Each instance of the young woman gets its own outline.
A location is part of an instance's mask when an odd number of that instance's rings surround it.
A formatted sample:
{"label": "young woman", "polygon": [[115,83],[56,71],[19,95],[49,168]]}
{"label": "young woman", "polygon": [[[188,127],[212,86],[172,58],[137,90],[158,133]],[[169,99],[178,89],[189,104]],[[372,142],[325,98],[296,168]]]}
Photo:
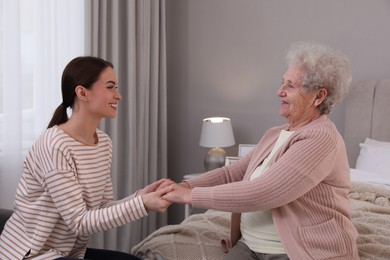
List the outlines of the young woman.
{"label": "young woman", "polygon": [[[118,201],[113,201],[113,189],[110,175],[112,156],[112,143],[108,135],[97,128],[102,118],[115,118],[117,111],[117,106],[122,97],[117,88],[118,82],[111,63],[97,57],[79,57],[72,60],[65,68],[62,77],[62,103],[56,110],[47,129],[29,151],[24,162],[24,170],[17,189],[14,210],[0,237],[0,259],[83,259],[137,259],[136,257],[119,252],[86,248],[92,234],[129,223],[147,215],[149,210],[160,212],[164,212],[170,203],[160,197],[170,190],[170,187],[161,187],[160,183],[169,183],[168,179],[156,181],[128,197]],[[66,111],[69,106],[73,110],[69,120]]]}

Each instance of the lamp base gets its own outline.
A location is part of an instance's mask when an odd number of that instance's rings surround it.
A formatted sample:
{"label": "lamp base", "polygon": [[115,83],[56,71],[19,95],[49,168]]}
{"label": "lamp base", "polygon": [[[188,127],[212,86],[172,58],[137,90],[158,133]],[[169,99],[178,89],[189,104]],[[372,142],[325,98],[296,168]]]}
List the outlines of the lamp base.
{"label": "lamp base", "polygon": [[208,171],[224,166],[225,164],[226,153],[224,149],[217,147],[215,148],[210,149],[206,157],[205,156],[204,164],[205,170]]}

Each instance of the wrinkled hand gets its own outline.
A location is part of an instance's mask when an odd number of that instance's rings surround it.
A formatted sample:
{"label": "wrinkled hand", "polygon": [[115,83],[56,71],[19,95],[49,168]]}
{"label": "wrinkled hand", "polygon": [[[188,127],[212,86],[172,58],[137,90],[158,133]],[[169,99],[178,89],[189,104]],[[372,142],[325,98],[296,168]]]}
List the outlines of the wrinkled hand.
{"label": "wrinkled hand", "polygon": [[172,187],[171,186],[167,186],[163,188],[162,188],[157,191],[153,191],[146,194],[142,195],[142,199],[145,207],[148,211],[152,210],[157,212],[162,213],[173,203],[169,201],[162,198],[162,196],[171,191],[172,191]]}
{"label": "wrinkled hand", "polygon": [[173,203],[188,204],[192,204],[192,189],[188,187],[188,184],[184,183],[180,183],[182,184],[173,184],[171,185],[172,191],[169,192],[162,196],[162,198]]}
{"label": "wrinkled hand", "polygon": [[147,194],[151,192],[154,192],[158,190],[168,186],[175,183],[172,180],[168,179],[160,179],[160,180],[153,182],[153,183],[146,186],[144,188],[139,191],[137,195],[142,196]]}
{"label": "wrinkled hand", "polygon": [[169,186],[173,184],[175,184],[175,182],[169,179],[163,179],[163,180],[157,188],[156,191],[157,191],[165,187]]}

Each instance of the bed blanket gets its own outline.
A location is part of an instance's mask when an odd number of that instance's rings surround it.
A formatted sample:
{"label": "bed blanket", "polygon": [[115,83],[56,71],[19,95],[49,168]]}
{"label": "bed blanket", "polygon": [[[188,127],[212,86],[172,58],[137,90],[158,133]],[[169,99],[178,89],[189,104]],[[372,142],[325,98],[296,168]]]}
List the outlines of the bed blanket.
{"label": "bed blanket", "polygon": [[222,259],[224,255],[223,249],[220,242],[221,237],[230,237],[230,213],[211,210],[201,214],[194,214],[185,219],[181,224],[175,225],[169,225],[158,229],[137,245],[132,248],[132,254],[144,259],[150,260],[154,259],[177,260],[190,259],[196,260],[200,259],[205,260]]}
{"label": "bed blanket", "polygon": [[363,260],[386,259],[390,259],[390,189],[374,185],[359,183],[353,183],[352,188],[349,195],[351,199],[352,220],[359,233],[357,242],[360,258]]}
{"label": "bed blanket", "polygon": [[[220,241],[221,238],[229,237],[230,231],[230,213],[209,210],[205,213],[192,215],[186,219],[179,225],[170,225],[163,227],[149,235],[148,237],[132,248],[132,254],[136,255],[143,259],[150,260],[181,260],[185,259],[198,260],[218,260],[223,259],[224,253]],[[390,249],[388,248],[390,244],[390,189],[378,186],[360,183],[353,183],[350,193],[352,214],[352,220],[358,231],[359,235],[357,242],[360,256],[362,260],[390,259]]]}

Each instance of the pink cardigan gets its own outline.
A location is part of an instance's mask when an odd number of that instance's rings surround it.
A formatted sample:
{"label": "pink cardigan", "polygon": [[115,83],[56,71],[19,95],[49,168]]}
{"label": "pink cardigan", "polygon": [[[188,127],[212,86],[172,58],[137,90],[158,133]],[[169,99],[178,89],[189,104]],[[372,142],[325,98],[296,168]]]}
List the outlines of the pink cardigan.
{"label": "pink cardigan", "polygon": [[350,187],[349,167],[343,139],[334,124],[324,115],[295,131],[292,135],[271,159],[269,168],[260,176],[251,181],[248,180],[255,169],[271,151],[282,129],[288,129],[288,124],[270,129],[263,137],[251,153],[233,164],[206,173],[197,178],[186,181],[192,188],[192,206],[197,207],[232,212],[232,236],[227,248],[235,244],[240,237],[239,227],[240,221],[240,213],[268,209],[272,211],[273,220],[278,231],[283,245],[290,259],[302,260],[307,259],[359,259],[356,241],[358,234],[351,221],[348,194]]}

